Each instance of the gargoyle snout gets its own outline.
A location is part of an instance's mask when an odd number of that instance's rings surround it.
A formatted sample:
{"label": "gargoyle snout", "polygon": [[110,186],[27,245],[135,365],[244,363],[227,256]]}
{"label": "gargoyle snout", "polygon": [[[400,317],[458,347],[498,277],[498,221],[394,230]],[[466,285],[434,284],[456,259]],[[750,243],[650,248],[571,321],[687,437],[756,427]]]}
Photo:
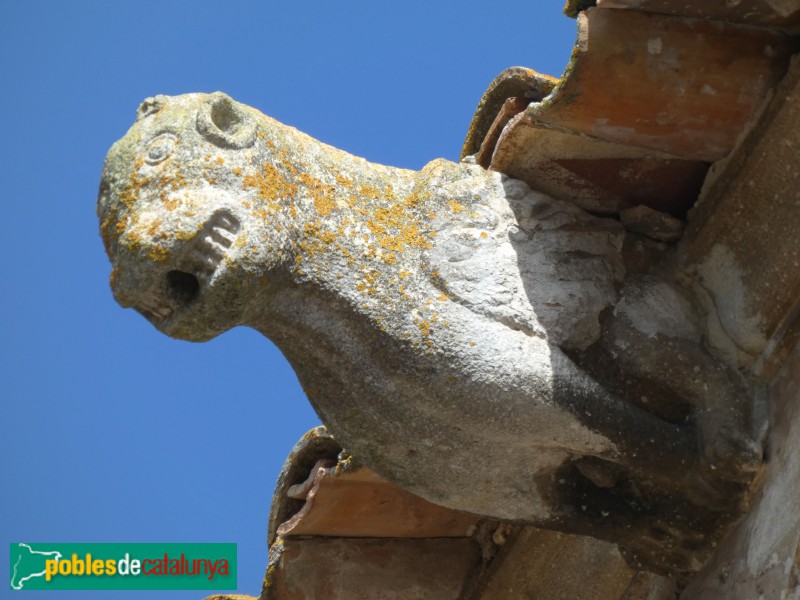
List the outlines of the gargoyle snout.
{"label": "gargoyle snout", "polygon": [[152,249],[135,253],[125,252],[116,257],[112,279],[112,289],[118,302],[124,306],[133,307],[158,326],[170,320],[179,312],[191,307],[210,286],[214,277],[236,238],[241,227],[239,220],[229,210],[221,209],[214,212],[195,236],[186,241],[165,260],[153,255]]}

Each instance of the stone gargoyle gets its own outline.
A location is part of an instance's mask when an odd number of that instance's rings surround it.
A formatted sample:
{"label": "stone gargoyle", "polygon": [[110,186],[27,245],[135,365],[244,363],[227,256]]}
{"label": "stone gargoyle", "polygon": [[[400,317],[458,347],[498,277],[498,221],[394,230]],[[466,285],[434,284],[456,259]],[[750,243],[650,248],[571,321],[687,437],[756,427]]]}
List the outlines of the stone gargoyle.
{"label": "stone gargoyle", "polygon": [[618,543],[632,563],[660,572],[689,572],[698,568],[726,525],[742,513],[746,489],[762,460],[765,420],[760,390],[706,348],[704,338],[713,315],[689,281],[676,274],[673,248],[624,230],[617,220],[599,217],[530,189],[526,184],[468,162],[433,161],[417,172],[373,164],[317,141],[219,93],[147,98],[129,132],[111,148],[104,166],[98,202],[102,236],[113,266],[110,285],[119,304],[136,309],[164,334],[201,342],[239,325],[251,326],[271,339],[287,357],[323,422],[358,460],[382,476],[435,503],[488,517],[598,537]]}

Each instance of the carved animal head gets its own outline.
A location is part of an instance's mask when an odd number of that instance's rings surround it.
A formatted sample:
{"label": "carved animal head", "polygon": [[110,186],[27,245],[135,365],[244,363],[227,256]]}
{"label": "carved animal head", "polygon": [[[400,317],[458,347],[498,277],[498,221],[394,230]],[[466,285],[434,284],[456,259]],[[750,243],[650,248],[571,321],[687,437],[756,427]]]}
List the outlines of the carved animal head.
{"label": "carved animal head", "polygon": [[[282,181],[266,181],[262,169],[257,178],[249,167],[256,160],[270,165],[276,157],[267,155],[268,143],[255,150],[256,138],[270,139],[269,126],[288,129],[219,92],[212,94],[191,94],[175,97],[159,96],[145,100],[139,108],[136,123],[110,150],[104,165],[97,207],[105,248],[113,265],[111,284],[116,300],[123,306],[135,308],[162,331],[174,337],[199,341],[208,339],[242,322],[247,307],[242,303],[254,294],[243,293],[257,271],[259,277],[268,275],[271,267],[285,258],[289,227],[289,195],[280,193]],[[270,244],[257,244],[246,236],[248,231],[255,231]],[[250,223],[261,210],[257,229]],[[242,193],[252,187],[256,193]]]}

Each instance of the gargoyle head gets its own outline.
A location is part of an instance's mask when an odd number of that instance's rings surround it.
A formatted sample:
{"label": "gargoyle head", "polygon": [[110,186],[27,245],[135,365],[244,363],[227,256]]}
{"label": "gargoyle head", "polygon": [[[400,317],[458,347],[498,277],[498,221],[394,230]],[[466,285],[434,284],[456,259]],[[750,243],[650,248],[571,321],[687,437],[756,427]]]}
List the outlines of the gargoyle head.
{"label": "gargoyle head", "polygon": [[[279,210],[272,210],[271,218],[259,219],[258,229],[261,240],[270,239],[268,244],[248,240],[246,234],[258,210],[258,194],[242,194],[242,189],[262,183],[248,180],[249,166],[257,154],[260,162],[270,159],[254,148],[257,136],[264,137],[262,115],[219,92],[212,94],[191,94],[175,97],[159,96],[145,100],[139,108],[136,123],[109,151],[103,169],[97,208],[105,247],[112,264],[111,286],[116,300],[123,306],[135,308],[160,330],[171,336],[196,341],[206,340],[242,322],[246,311],[245,300],[253,295],[244,292],[255,269],[262,275],[279,259],[282,243]],[[272,208],[284,206],[275,197]]]}

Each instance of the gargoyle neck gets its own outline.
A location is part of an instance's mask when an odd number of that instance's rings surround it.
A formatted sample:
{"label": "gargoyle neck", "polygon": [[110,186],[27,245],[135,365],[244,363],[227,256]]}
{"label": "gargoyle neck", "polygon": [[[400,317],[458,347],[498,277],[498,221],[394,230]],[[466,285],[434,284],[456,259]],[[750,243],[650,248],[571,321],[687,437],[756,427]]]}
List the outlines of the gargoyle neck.
{"label": "gargoyle neck", "polygon": [[278,126],[267,130],[262,139],[267,160],[256,166],[257,171],[243,180],[244,191],[253,189],[266,210],[279,209],[282,223],[290,229],[288,259],[285,263],[295,280],[307,284],[316,283],[330,290],[333,276],[347,273],[344,265],[363,272],[401,263],[404,250],[422,245],[419,197],[415,192],[417,174],[412,171],[375,164],[322,143],[288,127]]}

